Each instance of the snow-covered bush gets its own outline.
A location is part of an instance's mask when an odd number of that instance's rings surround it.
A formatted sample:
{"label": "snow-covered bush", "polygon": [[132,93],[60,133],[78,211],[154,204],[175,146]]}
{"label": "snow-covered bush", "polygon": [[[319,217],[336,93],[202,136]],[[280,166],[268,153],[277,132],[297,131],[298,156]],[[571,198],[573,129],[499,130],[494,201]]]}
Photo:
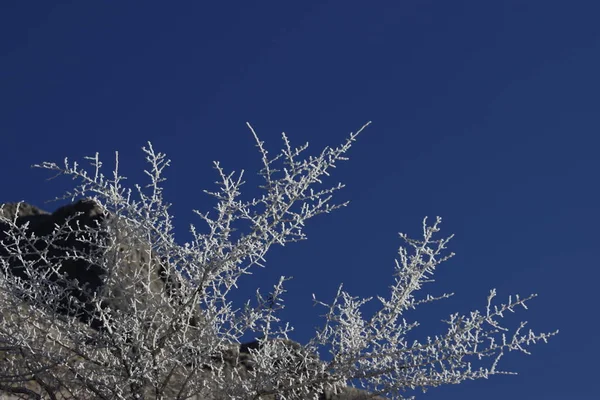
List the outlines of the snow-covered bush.
{"label": "snow-covered bush", "polygon": [[[99,156],[89,157],[91,172],[65,159],[64,164],[46,163],[37,166],[78,179],[79,184],[63,198],[92,200],[102,216],[94,226],[80,226],[73,216],[39,238],[16,212],[12,218],[0,215],[4,233],[0,263],[0,391],[25,398],[168,399],[205,398],[209,399],[310,398],[337,391],[352,383],[374,394],[401,399],[410,398],[405,392],[503,373],[497,363],[507,350],[527,351],[527,346],[556,334],[524,332],[524,322],[510,332],[499,323],[504,313],[525,305],[534,296],[509,298],[505,304],[494,303],[495,290],[491,290],[485,310],[449,316],[447,333],[409,343],[405,335],[418,324],[404,320],[405,311],[450,295],[415,297],[415,293],[428,281],[438,265],[453,255],[445,252],[450,237],[437,239],[441,218],[430,224],[423,220],[423,237],[417,240],[401,234],[405,246],[399,249],[394,282],[387,297],[378,297],[381,308],[367,319],[360,310],[368,300],[352,296],[340,287],[332,302],[314,301],[326,308],[324,323],[306,345],[287,341],[291,326],[279,318],[286,278],[282,277],[269,293],[258,293],[240,309],[234,309],[228,297],[242,275],[262,263],[271,246],[306,239],[303,227],[309,219],[347,205],[333,203],[334,195],[343,185],[318,190],[319,183],[344,156],[366,125],[337,148],[326,148],[316,157],[301,158],[307,145],[293,148],[284,133],[282,151],[272,158],[253,131],[262,160],[262,196],[248,200],[241,199],[242,174],[227,173],[217,161],[214,165],[220,179],[218,191],[205,191],[216,200],[216,212],[195,212],[208,227],[202,234],[191,224],[192,241],[181,245],[175,240],[169,206],[163,199],[163,172],[170,162],[149,143],[143,150],[150,167],[146,172],[151,182],[146,186],[124,187],[118,168],[118,152],[113,175],[104,176]],[[101,270],[101,284],[91,289],[61,268],[69,260],[80,260]],[[261,339],[244,353],[239,350],[240,338],[249,333]],[[66,237],[88,245],[77,249],[64,249]],[[170,287],[153,285],[157,279],[178,283]],[[53,248],[62,248],[61,256],[52,255]],[[160,266],[160,278],[153,271]]]}

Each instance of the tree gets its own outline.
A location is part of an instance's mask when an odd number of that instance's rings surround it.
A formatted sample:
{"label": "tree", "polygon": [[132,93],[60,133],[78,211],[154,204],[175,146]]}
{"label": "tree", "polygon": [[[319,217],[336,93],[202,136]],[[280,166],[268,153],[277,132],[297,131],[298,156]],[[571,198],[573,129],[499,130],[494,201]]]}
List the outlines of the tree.
{"label": "tree", "polygon": [[[441,218],[430,224],[423,220],[423,237],[417,240],[400,233],[406,247],[399,248],[394,281],[387,297],[378,297],[382,307],[367,319],[360,308],[371,299],[354,298],[340,286],[332,302],[314,301],[327,308],[323,325],[304,346],[287,340],[291,327],[278,318],[286,277],[282,277],[269,294],[259,292],[240,309],[234,309],[228,298],[240,277],[256,266],[261,266],[269,247],[306,239],[303,227],[309,219],[347,205],[332,203],[333,196],[343,185],[317,190],[322,179],[344,156],[366,125],[337,148],[325,148],[317,157],[299,158],[308,145],[293,148],[283,133],[284,148],[273,159],[250,126],[262,158],[262,196],[249,200],[240,199],[243,173],[227,173],[217,161],[213,164],[220,178],[218,191],[204,191],[217,200],[216,213],[195,212],[208,226],[202,234],[191,224],[192,241],[181,245],[175,241],[169,206],[163,199],[163,172],[170,162],[149,143],[143,150],[151,167],[146,171],[151,184],[127,189],[119,173],[117,152],[113,178],[105,177],[98,154],[90,158],[91,173],[65,158],[64,165],[46,162],[35,166],[79,179],[80,184],[61,199],[89,198],[101,216],[95,224],[81,224],[71,216],[40,237],[31,232],[28,222],[0,215],[5,226],[0,269],[0,351],[4,360],[0,369],[0,391],[29,398],[126,399],[184,399],[192,397],[214,399],[316,398],[324,393],[334,393],[352,382],[373,394],[406,400],[405,391],[509,373],[498,369],[498,362],[507,350],[528,352],[526,346],[547,339],[558,332],[537,334],[523,331],[523,322],[508,336],[500,321],[504,313],[523,306],[534,296],[509,298],[507,303],[494,304],[495,291],[491,290],[485,310],[463,315],[451,314],[445,334],[409,343],[405,335],[418,324],[404,320],[403,313],[420,305],[451,296],[414,296],[430,278],[436,267],[454,254],[444,252],[451,237],[437,239]],[[100,270],[100,282],[93,287],[64,268],[77,260]],[[156,289],[152,266],[160,265],[160,279],[177,283]],[[260,339],[252,344],[239,347],[241,337],[249,332]],[[137,264],[130,262],[136,251],[145,254],[145,261]],[[65,250],[66,240],[85,244],[78,248]],[[328,362],[318,355],[329,352]],[[63,249],[64,253],[52,253],[53,248]]]}

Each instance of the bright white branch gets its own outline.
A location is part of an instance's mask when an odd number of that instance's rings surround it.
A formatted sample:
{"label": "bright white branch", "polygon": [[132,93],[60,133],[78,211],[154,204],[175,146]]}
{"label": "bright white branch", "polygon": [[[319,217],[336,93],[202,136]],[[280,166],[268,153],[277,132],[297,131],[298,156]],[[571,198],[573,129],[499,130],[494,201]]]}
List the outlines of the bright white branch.
{"label": "bright white branch", "polygon": [[[53,231],[37,234],[15,215],[7,219],[0,210],[0,226],[4,232],[0,250],[0,358],[0,392],[34,396],[33,388],[47,397],[118,399],[144,398],[167,399],[208,398],[257,399],[274,394],[283,399],[312,398],[322,392],[339,390],[352,382],[374,393],[405,400],[406,389],[422,389],[505,373],[496,367],[506,351],[528,352],[528,346],[557,333],[522,333],[524,322],[511,332],[499,323],[506,312],[525,305],[534,296],[509,298],[508,303],[494,304],[495,290],[490,293],[485,311],[449,315],[446,334],[408,343],[405,335],[419,324],[405,320],[405,311],[452,295],[416,297],[415,293],[431,281],[436,268],[454,255],[445,251],[451,237],[436,240],[441,218],[429,225],[423,220],[423,238],[416,240],[400,234],[407,247],[400,247],[389,295],[377,297],[381,308],[371,316],[363,315],[363,306],[372,299],[354,297],[340,287],[331,304],[314,300],[327,308],[323,325],[304,347],[287,339],[293,327],[279,318],[278,311],[283,308],[284,283],[288,278],[282,277],[267,295],[257,291],[256,298],[235,309],[229,297],[241,276],[264,264],[270,246],[304,240],[306,220],[347,205],[333,201],[342,183],[323,188],[323,180],[338,164],[367,124],[338,147],[324,149],[316,156],[302,157],[309,144],[294,148],[283,133],[283,149],[272,158],[249,124],[262,160],[262,195],[250,200],[242,198],[243,173],[228,172],[217,161],[213,164],[219,178],[216,190],[204,191],[217,202],[214,212],[195,212],[208,228],[202,233],[191,224],[192,242],[181,245],[175,242],[173,220],[161,186],[169,160],[149,143],[143,149],[150,167],[144,171],[150,183],[127,188],[120,173],[118,152],[111,178],[104,175],[99,155],[88,157],[91,173],[65,158],[63,165],[47,162],[36,166],[79,180],[79,184],[61,199],[90,198],[100,209],[97,225],[79,225],[80,212],[54,227]],[[94,289],[71,277],[64,266],[77,261],[101,271],[101,285]],[[239,340],[249,333],[261,338],[258,345],[240,352]],[[323,362],[318,355],[327,350],[330,361]]]}

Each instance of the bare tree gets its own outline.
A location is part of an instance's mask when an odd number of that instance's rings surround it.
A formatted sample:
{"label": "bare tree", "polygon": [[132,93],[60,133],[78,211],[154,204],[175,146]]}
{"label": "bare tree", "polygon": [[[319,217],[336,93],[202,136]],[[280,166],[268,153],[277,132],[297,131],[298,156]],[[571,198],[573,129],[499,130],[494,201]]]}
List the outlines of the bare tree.
{"label": "bare tree", "polygon": [[[119,173],[118,156],[112,177],[104,176],[99,156],[89,157],[91,173],[65,158],[63,166],[47,162],[36,166],[78,179],[80,184],[61,199],[90,198],[100,217],[95,224],[81,225],[75,217],[67,218],[46,235],[36,235],[16,211],[11,219],[0,213],[5,228],[0,261],[0,393],[16,398],[147,399],[294,399],[315,398],[340,391],[349,384],[364,388],[373,396],[381,395],[408,400],[407,391],[508,373],[498,369],[498,362],[507,350],[528,351],[525,347],[558,333],[523,332],[524,322],[510,332],[499,323],[504,313],[526,304],[534,296],[509,298],[507,303],[494,304],[495,291],[491,290],[485,309],[465,315],[451,314],[445,334],[409,343],[405,335],[418,324],[402,318],[407,310],[451,295],[415,297],[415,293],[430,279],[436,267],[453,255],[445,253],[449,238],[436,238],[441,218],[430,225],[423,221],[423,238],[416,240],[400,234],[407,247],[399,247],[393,284],[387,297],[378,297],[382,307],[367,319],[360,310],[370,299],[355,298],[340,287],[331,303],[315,302],[327,308],[323,326],[305,346],[287,340],[291,327],[278,318],[286,277],[282,277],[269,293],[259,293],[238,310],[233,307],[229,297],[239,278],[253,267],[262,265],[269,247],[306,239],[303,228],[307,220],[347,205],[332,203],[333,195],[343,184],[319,190],[320,181],[339,163],[366,124],[337,148],[326,148],[317,156],[300,158],[307,144],[294,149],[284,133],[282,151],[272,158],[253,131],[262,160],[262,196],[249,200],[241,199],[242,173],[226,172],[217,161],[213,164],[220,178],[218,191],[204,191],[216,199],[216,213],[195,212],[208,226],[202,234],[191,224],[192,241],[181,245],[175,241],[169,206],[163,199],[163,172],[170,162],[149,143],[143,150],[151,167],[145,171],[151,182],[145,187],[126,188]],[[90,287],[65,269],[69,262],[80,262],[99,270],[99,284]],[[238,347],[242,336],[249,333],[261,338],[253,346]],[[86,245],[78,248],[65,248],[67,239]],[[158,278],[173,285],[156,286]]]}

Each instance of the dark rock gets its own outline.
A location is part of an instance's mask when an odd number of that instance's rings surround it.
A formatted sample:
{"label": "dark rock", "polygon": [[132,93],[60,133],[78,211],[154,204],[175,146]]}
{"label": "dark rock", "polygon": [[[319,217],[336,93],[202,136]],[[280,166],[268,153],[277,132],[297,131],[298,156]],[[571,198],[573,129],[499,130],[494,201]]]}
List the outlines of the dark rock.
{"label": "dark rock", "polygon": [[[288,371],[294,371],[299,374],[305,371],[305,368],[310,364],[321,363],[317,356],[312,354],[307,354],[306,349],[299,343],[286,339],[274,339],[280,344],[286,347],[290,350],[291,358],[282,361],[286,363],[284,368]],[[369,399],[378,400],[384,400],[384,398],[372,394],[364,390],[348,387],[339,389],[338,393],[328,390],[319,395],[319,400],[365,400]],[[252,361],[252,352],[260,349],[262,343],[258,340],[240,344],[238,358],[245,369],[251,370],[255,367]],[[225,358],[225,361],[232,365],[234,360]]]}
{"label": "dark rock", "polygon": [[[21,227],[28,223],[27,234],[35,233],[35,239],[30,243],[20,243],[20,250],[27,263],[32,263],[39,272],[49,272],[48,281],[65,289],[68,295],[62,298],[58,306],[58,312],[70,315],[76,315],[82,322],[89,323],[94,329],[101,329],[102,323],[95,316],[96,307],[91,301],[93,294],[107,289],[105,283],[110,272],[105,267],[106,263],[93,263],[88,260],[102,260],[112,235],[105,229],[107,221],[113,217],[92,200],[81,200],[60,208],[51,214],[29,204],[21,203],[17,210],[17,203],[5,204],[1,212],[4,217],[11,220],[16,216],[16,226]],[[120,250],[128,250],[130,255],[126,267],[119,270],[119,285],[113,285],[110,289],[110,296],[102,302],[101,307],[117,311],[126,311],[129,298],[126,288],[133,284],[135,272],[142,268],[150,268],[152,276],[151,283],[151,292],[158,296],[163,294],[174,299],[180,286],[175,278],[167,275],[164,266],[158,261],[158,257],[150,257],[142,245],[134,239],[128,238],[129,250],[122,246]],[[26,282],[30,280],[21,261],[15,255],[16,246],[8,234],[9,225],[0,220],[0,258],[8,265],[10,273]],[[53,234],[56,226],[66,225],[73,231],[64,230],[59,234]],[[59,273],[51,272],[48,264],[59,265]],[[99,234],[92,239],[88,230],[96,230]],[[39,254],[46,251],[44,262]]]}

